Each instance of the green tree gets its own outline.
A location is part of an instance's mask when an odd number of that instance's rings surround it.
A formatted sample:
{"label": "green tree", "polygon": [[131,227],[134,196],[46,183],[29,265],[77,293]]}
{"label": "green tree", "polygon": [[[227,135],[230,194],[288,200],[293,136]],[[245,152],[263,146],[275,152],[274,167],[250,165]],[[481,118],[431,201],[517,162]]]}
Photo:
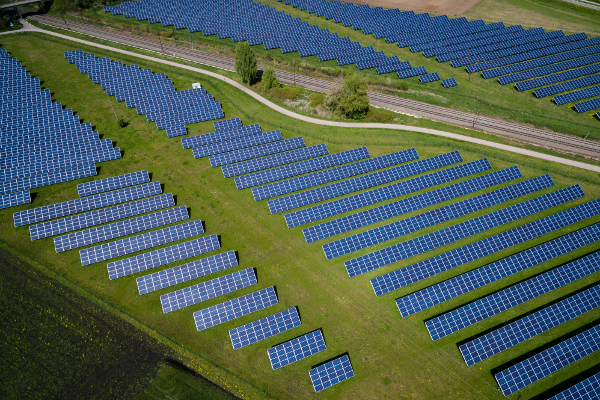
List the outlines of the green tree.
{"label": "green tree", "polygon": [[267,91],[271,90],[272,88],[279,87],[279,80],[276,78],[274,69],[270,67],[267,67],[264,71],[262,77],[262,82],[263,88],[266,92]]}
{"label": "green tree", "polygon": [[327,96],[324,101],[324,105],[333,112],[351,119],[360,119],[364,118],[369,109],[369,100],[367,94],[367,84],[365,80],[350,74],[344,81],[342,87],[332,90]]}
{"label": "green tree", "polygon": [[236,46],[235,53],[235,69],[238,74],[242,79],[243,83],[249,83],[251,84],[256,75],[257,71],[257,63],[256,58],[249,45],[247,42],[241,42]]}
{"label": "green tree", "polygon": [[5,13],[4,9],[0,9],[0,27],[1,29],[8,28],[10,25],[10,17]]}

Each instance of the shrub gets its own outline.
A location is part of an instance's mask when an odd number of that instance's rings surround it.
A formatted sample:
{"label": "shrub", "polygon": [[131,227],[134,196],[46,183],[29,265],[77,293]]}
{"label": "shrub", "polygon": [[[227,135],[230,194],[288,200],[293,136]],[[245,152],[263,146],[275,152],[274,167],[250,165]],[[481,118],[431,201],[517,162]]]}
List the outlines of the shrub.
{"label": "shrub", "polygon": [[277,87],[272,89],[269,93],[272,98],[278,100],[294,100],[300,97],[301,93],[299,89],[294,87],[286,86],[284,87]]}
{"label": "shrub", "polygon": [[242,79],[242,82],[251,84],[255,77],[257,72],[257,63],[256,58],[249,45],[247,42],[241,42],[236,45],[235,51],[235,69],[238,74]]}
{"label": "shrub", "polygon": [[337,88],[331,91],[324,100],[324,105],[333,112],[351,119],[363,119],[369,108],[369,100],[367,94],[367,85],[365,80],[359,78],[354,75],[350,75],[345,79],[341,88]]}
{"label": "shrub", "polygon": [[262,76],[262,80],[263,90],[266,92],[270,91],[273,88],[279,87],[279,82],[275,75],[275,72],[273,68],[269,67],[267,67],[264,71]]}
{"label": "shrub", "polygon": [[314,93],[309,96],[310,102],[311,100],[310,105],[312,107],[316,107],[323,104],[325,98],[325,94],[318,93]]}

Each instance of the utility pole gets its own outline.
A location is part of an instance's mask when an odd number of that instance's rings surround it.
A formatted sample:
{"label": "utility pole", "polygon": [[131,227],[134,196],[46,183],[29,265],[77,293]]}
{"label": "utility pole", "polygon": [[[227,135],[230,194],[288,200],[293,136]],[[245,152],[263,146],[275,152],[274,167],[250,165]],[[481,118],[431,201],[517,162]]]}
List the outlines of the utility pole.
{"label": "utility pole", "polygon": [[474,120],[473,121],[473,128],[474,128],[477,121],[480,115],[482,105],[485,100],[485,96],[483,99],[483,102],[480,102],[477,114]]}
{"label": "utility pole", "polygon": [[191,36],[190,37],[189,36],[192,50],[194,50],[193,40]]}
{"label": "utility pole", "polygon": [[117,119],[118,122],[118,117],[111,100],[109,94],[108,96],[108,92],[106,90],[107,97],[108,99],[114,114],[115,114],[115,118]]}
{"label": "utility pole", "polygon": [[70,29],[67,24],[66,21],[65,17],[64,19],[64,15],[61,11],[61,15],[64,23],[67,29],[70,30]]}
{"label": "utility pole", "polygon": [[162,45],[162,42],[161,37],[159,32],[159,40],[162,52],[164,53],[164,49]]}

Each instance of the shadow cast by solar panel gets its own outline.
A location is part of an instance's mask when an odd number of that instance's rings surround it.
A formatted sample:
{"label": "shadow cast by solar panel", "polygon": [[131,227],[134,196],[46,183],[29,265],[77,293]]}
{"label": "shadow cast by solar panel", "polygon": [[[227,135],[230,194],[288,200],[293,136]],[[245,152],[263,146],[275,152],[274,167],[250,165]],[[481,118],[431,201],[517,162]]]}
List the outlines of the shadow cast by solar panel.
{"label": "shadow cast by solar panel", "polygon": [[600,324],[600,319],[595,319],[595,320],[584,325],[557,338],[545,344],[527,352],[490,370],[491,375],[493,376],[500,372],[517,364],[529,358],[554,346],[571,338]]}
{"label": "shadow cast by solar panel", "polygon": [[30,192],[31,203],[33,203],[38,194],[38,192]]}
{"label": "shadow cast by solar panel", "polygon": [[347,351],[343,353],[339,354],[328,359],[317,364],[312,365],[309,369],[313,369],[325,364],[326,364],[334,360],[344,356],[347,356],[349,360],[351,365],[352,365],[352,361]]}
{"label": "shadow cast by solar panel", "polygon": [[236,250],[234,250],[234,252],[236,259],[238,263],[238,265],[241,264],[240,261],[240,256],[238,251]]}
{"label": "shadow cast by solar panel", "polygon": [[175,206],[178,205],[177,199],[177,195],[173,195],[174,203]]}
{"label": "shadow cast by solar panel", "polygon": [[591,377],[595,375],[600,372],[600,364],[598,364],[572,377],[533,397],[529,400],[545,400],[550,398]]}

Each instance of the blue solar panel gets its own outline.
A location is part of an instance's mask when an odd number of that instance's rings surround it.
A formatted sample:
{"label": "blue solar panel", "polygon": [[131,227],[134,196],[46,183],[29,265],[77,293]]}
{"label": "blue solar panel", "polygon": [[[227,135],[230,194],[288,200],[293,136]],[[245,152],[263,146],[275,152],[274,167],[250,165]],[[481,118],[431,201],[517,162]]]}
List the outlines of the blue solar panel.
{"label": "blue solar panel", "polygon": [[297,137],[295,138],[289,139],[252,147],[230,152],[214,155],[209,158],[211,166],[215,167],[247,160],[286,151],[300,148],[306,146],[302,137]]}
{"label": "blue solar panel", "polygon": [[423,66],[415,68],[401,70],[397,71],[397,73],[398,77],[402,79],[421,75],[427,74],[427,69]]}
{"label": "blue solar panel", "polygon": [[427,83],[440,80],[441,79],[438,73],[436,72],[428,74],[422,75],[419,76],[419,79],[422,84]]}
{"label": "blue solar panel", "polygon": [[[600,83],[600,73],[595,75],[587,76],[582,78],[576,79],[562,83],[560,83],[534,90],[535,97],[541,98],[552,95],[581,88],[588,86],[594,85]],[[575,101],[581,98],[574,98]]]}
{"label": "blue solar panel", "polygon": [[507,396],[530,385],[535,382],[599,350],[600,348],[600,324],[583,332],[533,356],[515,365],[503,370],[494,376],[497,381],[503,394]]}
{"label": "blue solar panel", "polygon": [[592,376],[562,392],[551,398],[550,400],[589,400],[593,399],[600,398],[600,373]]}
{"label": "blue solar panel", "polygon": [[18,192],[0,196],[0,209],[11,207],[28,203],[31,203],[31,198],[29,190]]}
{"label": "blue solar panel", "polygon": [[457,86],[457,82],[456,82],[455,78],[448,78],[450,79],[446,79],[442,80],[442,84],[444,88],[448,88],[452,87]]}
{"label": "blue solar panel", "polygon": [[473,364],[490,357],[566,322],[600,306],[600,285],[591,288],[511,323],[465,344],[460,346],[460,351],[467,362]]}
{"label": "blue solar panel", "polygon": [[[538,78],[526,80],[522,82],[518,82],[515,86],[517,90],[521,91],[540,87],[581,77],[599,72],[600,72],[600,64],[595,64],[586,66],[579,68],[571,69],[567,71],[556,73]],[[541,89],[540,91],[536,91],[536,93],[541,93]],[[570,84],[568,82],[562,85]],[[542,97],[540,94],[538,97]]]}
{"label": "blue solar panel", "polygon": [[257,279],[253,268],[248,268],[243,270],[234,272],[230,274],[207,281],[169,293],[160,296],[163,313],[167,313],[225,294],[256,284],[257,284]]}
{"label": "blue solar panel", "polygon": [[326,350],[326,345],[321,330],[317,330],[283,343],[268,349],[268,355],[273,371],[317,353]]}
{"label": "blue solar panel", "polygon": [[[369,230],[323,245],[323,250],[327,259],[331,259],[405,235],[432,226],[482,210],[547,188],[553,183],[548,175],[522,182],[455,203],[398,221]],[[383,215],[391,217],[395,214],[390,207],[381,206],[386,211],[382,211]]]}
{"label": "blue solar panel", "polygon": [[205,146],[210,144],[252,135],[262,133],[261,129],[259,124],[255,124],[251,125],[245,126],[232,130],[214,132],[195,136],[182,138],[182,144],[184,149],[186,149],[201,146]]}
{"label": "blue solar panel", "polygon": [[443,183],[491,169],[491,165],[487,159],[482,159],[429,174],[358,194],[294,212],[285,215],[286,222],[289,228],[315,221],[387,200]]}
{"label": "blue solar panel", "polygon": [[89,182],[77,185],[78,195],[81,197],[88,196],[93,194],[105,192],[122,188],[124,187],[136,185],[150,181],[148,171],[144,170],[145,171],[140,171],[103,179]]}
{"label": "blue solar panel", "polygon": [[326,144],[317,145],[274,155],[255,159],[230,165],[223,166],[222,171],[225,178],[227,178],[263,170],[279,166],[328,154],[328,150]]}
{"label": "blue solar panel", "polygon": [[238,128],[240,128],[242,125],[240,118],[230,118],[232,119],[227,119],[218,121],[214,121],[213,124],[215,131],[226,131]]}
{"label": "blue solar panel", "polygon": [[[481,258],[485,256],[559,229],[597,214],[600,207],[600,202],[592,201],[560,212],[473,243],[410,266],[370,280],[377,296],[456,267]],[[581,189],[577,185],[553,193],[562,198],[561,204],[583,196]],[[543,200],[548,195],[537,198]]]}
{"label": "blue solar panel", "polygon": [[98,173],[94,164],[81,166],[68,169],[62,170],[21,178],[0,182],[0,195],[30,189],[41,187],[74,180],[93,176]]}
{"label": "blue solar panel", "polygon": [[[521,177],[520,172],[516,166],[509,169],[498,171],[466,181],[400,200],[381,206],[303,229],[303,233],[308,243],[352,230],[403,214],[433,205]],[[473,171],[466,164],[409,180],[404,182],[412,191],[423,190],[422,186],[417,183],[419,179],[432,186],[442,183],[432,175],[436,174],[445,180],[462,178],[461,173],[466,174]],[[471,162],[484,166],[483,159]]]}
{"label": "blue solar panel", "polygon": [[318,392],[327,388],[350,378],[354,376],[354,372],[348,356],[345,355],[310,370],[309,374],[315,391]]}
{"label": "blue solar panel", "polygon": [[101,193],[93,196],[71,200],[64,202],[36,208],[19,212],[13,214],[14,223],[15,227],[49,220],[113,205],[146,197],[162,193],[162,189],[159,182],[153,182],[141,185],[105,193]]}
{"label": "blue solar panel", "polygon": [[349,177],[413,160],[419,158],[415,149],[410,149],[404,151],[393,153],[383,156],[333,168],[294,178],[282,181],[251,189],[255,200],[261,200],[316,186]]}
{"label": "blue solar panel", "polygon": [[[600,85],[592,87],[575,91],[570,92],[560,95],[556,96],[552,99],[557,105],[561,105],[595,96],[600,95]],[[583,103],[574,104],[577,111],[580,112],[588,111],[598,107],[594,104],[598,104],[598,99],[594,99]],[[591,105],[591,107],[582,106],[587,103]]]}
{"label": "blue solar panel", "polygon": [[[154,251],[109,263],[107,267],[109,275],[111,280],[180,260],[209,252],[220,248],[220,244],[216,234],[205,237],[159,249]],[[184,226],[185,232],[189,232],[187,237],[202,233],[199,226],[188,226],[187,223],[180,226]]]}
{"label": "blue solar panel", "polygon": [[[590,64],[597,62],[600,62],[600,53],[598,54],[594,54],[586,57],[571,59],[555,64],[546,65],[522,72],[513,73],[509,75],[502,76],[497,80],[502,85],[539,77],[550,74],[555,74],[555,73]],[[542,86],[549,83],[545,83],[539,86]],[[566,79],[572,79],[571,77]],[[598,51],[600,52],[600,47]],[[559,80],[555,82],[561,81]]]}
{"label": "blue solar panel", "polygon": [[[580,113],[583,112],[589,111],[595,109],[600,108],[600,98],[596,98],[596,99],[589,100],[584,102],[574,104],[576,111]],[[595,94],[593,95],[600,95],[600,85],[594,90]],[[579,95],[583,95],[580,92]],[[579,91],[582,92],[584,91]]]}
{"label": "blue solar panel", "polygon": [[188,281],[220,271],[237,266],[238,262],[234,250],[230,251],[218,254],[178,266],[137,278],[136,280],[139,294],[141,295]]}
{"label": "blue solar panel", "polygon": [[89,229],[54,238],[55,250],[57,253],[113,239],[119,237],[166,225],[184,220],[189,218],[186,206],[181,206],[176,208],[160,211],[156,213],[150,214]]}
{"label": "blue solar panel", "polygon": [[283,136],[279,130],[257,134],[236,139],[213,143],[205,146],[195,147],[192,149],[195,158],[199,158],[218,154],[268,143],[283,140]]}
{"label": "blue solar panel", "polygon": [[229,334],[234,350],[236,350],[294,328],[300,326],[301,322],[296,306],[288,309],[230,330]]}
{"label": "blue solar panel", "polygon": [[222,303],[194,312],[193,315],[197,330],[200,331],[208,328],[251,313],[265,308],[278,303],[278,301],[274,287],[272,286]]}
{"label": "blue solar panel", "polygon": [[300,175],[347,163],[352,161],[356,161],[370,157],[366,147],[355,149],[314,159],[280,167],[265,171],[258,172],[244,176],[236,177],[235,181],[237,189],[241,189],[275,181]]}

